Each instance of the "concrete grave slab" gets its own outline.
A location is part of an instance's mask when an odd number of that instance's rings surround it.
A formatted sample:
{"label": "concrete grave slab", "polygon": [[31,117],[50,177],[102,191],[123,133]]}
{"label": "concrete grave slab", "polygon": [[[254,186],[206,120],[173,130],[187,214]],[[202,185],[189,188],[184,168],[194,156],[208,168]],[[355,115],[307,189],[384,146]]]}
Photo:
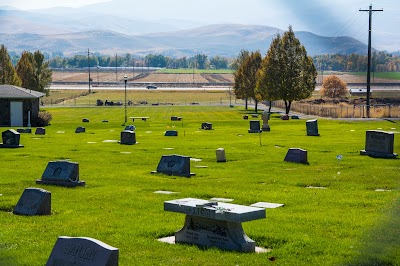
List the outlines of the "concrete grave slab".
{"label": "concrete grave slab", "polygon": [[62,265],[103,266],[118,266],[119,254],[119,249],[118,249],[96,239],[84,237],[75,237],[59,236],[45,266]]}
{"label": "concrete grave slab", "polygon": [[216,197],[218,198],[211,198],[210,201],[227,202],[226,203],[234,201],[234,199],[224,198],[220,198]]}
{"label": "concrete grave slab", "polygon": [[270,209],[282,207],[284,206],[284,204],[274,203],[262,202],[259,202],[255,203],[249,206],[253,207],[257,207],[261,208]]}
{"label": "concrete grave slab", "polygon": [[160,190],[158,190],[153,193],[158,194],[167,194],[165,195],[174,194],[178,194],[179,192],[166,191]]}

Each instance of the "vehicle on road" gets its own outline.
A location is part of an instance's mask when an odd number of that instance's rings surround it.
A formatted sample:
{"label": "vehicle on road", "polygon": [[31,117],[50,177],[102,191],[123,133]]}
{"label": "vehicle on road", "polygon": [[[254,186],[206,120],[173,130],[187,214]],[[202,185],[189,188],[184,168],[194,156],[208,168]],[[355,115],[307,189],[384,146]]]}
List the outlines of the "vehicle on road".
{"label": "vehicle on road", "polygon": [[157,89],[157,86],[153,85],[149,85],[145,87],[148,89]]}

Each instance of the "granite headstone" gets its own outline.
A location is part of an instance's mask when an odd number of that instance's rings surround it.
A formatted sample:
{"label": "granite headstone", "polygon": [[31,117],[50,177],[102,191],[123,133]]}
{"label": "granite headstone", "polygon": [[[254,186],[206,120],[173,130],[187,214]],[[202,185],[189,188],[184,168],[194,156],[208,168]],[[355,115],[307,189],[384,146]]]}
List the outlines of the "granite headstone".
{"label": "granite headstone", "polygon": [[47,166],[40,180],[36,180],[36,183],[41,184],[55,185],[71,187],[81,186],[85,186],[85,181],[79,180],[79,165],[77,162],[61,161],[50,161]]}
{"label": "granite headstone", "polygon": [[84,129],[86,128],[81,126],[77,128],[76,127],[75,133],[83,133],[87,130]]}
{"label": "granite headstone", "polygon": [[225,149],[223,148],[220,148],[216,149],[216,154],[217,162],[226,162],[226,158]]}
{"label": "granite headstone", "polygon": [[367,155],[372,157],[385,158],[395,158],[397,155],[397,153],[394,153],[394,132],[388,132],[373,130],[367,130],[366,133],[366,139],[365,150],[361,150],[360,153],[362,155]]}
{"label": "granite headstone", "polygon": [[308,163],[307,154],[307,150],[302,149],[298,148],[290,148],[287,153],[285,157],[284,161],[289,162],[299,163],[306,164],[310,164]]}
{"label": "granite headstone", "polygon": [[212,123],[206,122],[204,122],[203,124],[202,122],[201,129],[206,130],[212,130]]}
{"label": "granite headstone", "polygon": [[260,128],[260,121],[258,120],[250,120],[250,130],[249,128],[248,133],[259,133],[263,131]]}
{"label": "granite headstone", "polygon": [[1,145],[0,143],[0,148],[19,148],[24,146],[20,144],[20,133],[12,129],[10,129],[3,132],[2,133],[2,139],[3,143]]}
{"label": "granite headstone", "polygon": [[42,127],[38,127],[37,129],[36,127],[35,134],[38,135],[45,135],[46,133],[46,129]]}
{"label": "granite headstone", "polygon": [[175,155],[163,155],[157,167],[157,170],[152,172],[153,173],[162,173],[168,175],[179,176],[190,177],[196,174],[190,172],[190,157],[186,156],[184,156],[173,154]]}
{"label": "granite headstone", "polygon": [[314,120],[307,120],[306,122],[306,126],[307,136],[320,136],[320,134],[318,132],[318,122],[315,118]]}
{"label": "granite headstone", "polygon": [[119,249],[116,248],[96,239],[84,237],[75,237],[59,236],[47,261],[46,266],[63,266],[67,265],[96,266],[118,266],[119,254]]}
{"label": "granite headstone", "polygon": [[178,131],[174,130],[168,130],[166,131],[164,136],[178,136]]}
{"label": "granite headstone", "polygon": [[51,192],[40,188],[26,188],[23,193],[13,211],[14,214],[31,216],[40,215],[51,215]]}
{"label": "granite headstone", "polygon": [[121,132],[121,136],[120,144],[131,145],[136,144],[136,135],[134,131],[126,130],[125,130]]}
{"label": "granite headstone", "polygon": [[269,123],[270,114],[266,109],[264,112],[263,110],[262,117],[263,123],[262,128],[263,133],[265,131],[270,131],[270,127],[268,121]]}

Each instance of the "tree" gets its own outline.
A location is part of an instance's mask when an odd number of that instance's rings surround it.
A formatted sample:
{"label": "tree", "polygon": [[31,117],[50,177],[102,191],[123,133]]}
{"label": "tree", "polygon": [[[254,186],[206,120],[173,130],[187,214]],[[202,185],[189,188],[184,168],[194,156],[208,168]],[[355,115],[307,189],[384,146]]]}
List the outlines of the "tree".
{"label": "tree", "polygon": [[253,98],[255,102],[255,112],[257,112],[258,102],[261,99],[257,93],[256,87],[257,83],[257,73],[261,67],[262,58],[259,51],[250,53],[246,58],[246,53],[247,52],[243,51],[244,60],[235,74],[235,82],[234,89],[235,87],[235,93],[237,97],[246,98],[246,110],[247,108],[247,98]]}
{"label": "tree", "polygon": [[201,54],[197,54],[195,57],[196,64],[196,68],[199,69],[206,69],[207,63],[207,55]]}
{"label": "tree", "polygon": [[235,72],[234,73],[234,86],[233,84],[234,93],[237,99],[245,99],[245,109],[247,110],[248,107],[247,96],[242,86],[244,76],[243,75],[242,67],[241,67],[247,57],[249,57],[249,51],[245,50],[241,50],[241,51],[234,63]]}
{"label": "tree", "polygon": [[21,81],[13,65],[12,64],[10,57],[5,46],[1,44],[0,51],[0,84],[6,84],[10,85],[21,86]]}
{"label": "tree", "polygon": [[323,96],[333,98],[341,97],[345,97],[348,93],[348,89],[347,84],[337,77],[337,76],[334,75],[324,78],[322,87],[319,93]]}
{"label": "tree", "polygon": [[21,57],[16,66],[16,71],[18,75],[21,80],[21,86],[24,88],[34,89],[35,85],[33,63],[33,54],[29,52],[25,51],[24,51],[21,56]]}
{"label": "tree", "polygon": [[[317,72],[311,57],[307,56],[307,53],[304,47],[296,37],[290,25],[289,30],[284,33],[281,39],[279,35],[276,38],[280,40],[273,40],[268,52],[274,55],[273,57],[269,57],[265,63],[266,66],[264,70],[266,73],[264,82],[270,93],[278,99],[282,99],[285,104],[285,113],[289,114],[292,102],[310,97],[315,88],[315,80],[317,76]],[[272,75],[267,73],[276,73],[276,75]]]}

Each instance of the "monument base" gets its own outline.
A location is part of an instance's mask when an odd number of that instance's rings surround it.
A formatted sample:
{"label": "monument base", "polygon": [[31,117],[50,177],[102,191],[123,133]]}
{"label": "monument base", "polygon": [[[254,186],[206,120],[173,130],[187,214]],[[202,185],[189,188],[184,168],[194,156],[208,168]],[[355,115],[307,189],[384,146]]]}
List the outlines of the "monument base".
{"label": "monument base", "polygon": [[197,174],[193,173],[189,173],[188,175],[186,174],[170,173],[165,172],[151,171],[151,174],[157,174],[155,173],[162,174],[163,174],[171,176],[180,176],[190,178],[191,176],[195,176]]}
{"label": "monument base", "polygon": [[4,143],[0,144],[0,148],[21,148],[25,146],[20,144],[21,145],[14,145],[2,144]]}
{"label": "monument base", "polygon": [[70,187],[85,186],[85,181],[80,181],[74,182],[72,181],[68,182],[62,181],[58,181],[48,180],[38,179],[37,181],[36,179],[36,184],[53,185],[59,186]]}
{"label": "monument base", "polygon": [[186,215],[184,227],[175,233],[175,243],[181,243],[192,244],[205,247],[216,247],[225,250],[231,250],[243,252],[255,252],[255,242],[244,233],[241,223],[237,222],[232,222],[213,219],[189,215]]}
{"label": "monument base", "polygon": [[250,130],[249,128],[248,133],[260,133],[263,131],[261,130]]}
{"label": "monument base", "polygon": [[270,127],[267,123],[267,125],[263,125],[262,128],[263,133],[264,131],[269,132],[270,132]]}
{"label": "monument base", "polygon": [[378,158],[395,158],[399,155],[396,153],[392,153],[390,154],[374,152],[372,151],[360,150],[360,155],[367,155],[371,157]]}
{"label": "monument base", "polygon": [[320,134],[308,134],[305,136],[320,136]]}
{"label": "monument base", "polygon": [[134,142],[127,143],[123,143],[120,141],[118,141],[119,144],[126,145],[132,145],[139,144],[139,142],[138,142],[132,143]]}

